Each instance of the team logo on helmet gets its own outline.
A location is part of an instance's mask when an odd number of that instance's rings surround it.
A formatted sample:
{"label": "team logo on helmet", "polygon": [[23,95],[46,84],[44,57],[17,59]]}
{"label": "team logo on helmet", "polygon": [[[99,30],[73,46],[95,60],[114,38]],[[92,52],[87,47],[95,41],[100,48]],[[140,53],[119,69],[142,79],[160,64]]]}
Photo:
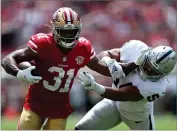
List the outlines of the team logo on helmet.
{"label": "team logo on helmet", "polygon": [[83,56],[79,56],[75,59],[77,64],[80,65],[82,64],[85,58]]}

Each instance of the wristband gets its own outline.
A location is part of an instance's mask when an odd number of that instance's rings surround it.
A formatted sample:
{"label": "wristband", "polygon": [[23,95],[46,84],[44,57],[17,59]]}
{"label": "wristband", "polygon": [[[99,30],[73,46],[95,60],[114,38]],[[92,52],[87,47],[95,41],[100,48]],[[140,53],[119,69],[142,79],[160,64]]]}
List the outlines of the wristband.
{"label": "wristband", "polygon": [[104,86],[95,82],[93,90],[97,93],[97,94],[102,95],[106,90]]}

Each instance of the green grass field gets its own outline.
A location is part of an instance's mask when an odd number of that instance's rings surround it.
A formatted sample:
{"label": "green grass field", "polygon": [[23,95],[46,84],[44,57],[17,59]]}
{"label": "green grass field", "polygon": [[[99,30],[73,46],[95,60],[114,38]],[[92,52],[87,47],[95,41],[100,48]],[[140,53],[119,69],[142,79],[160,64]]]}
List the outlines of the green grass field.
{"label": "green grass field", "polygon": [[[156,129],[159,130],[177,130],[177,123],[176,116],[168,114],[164,114],[164,115],[155,116]],[[1,129],[4,130],[15,130],[16,128],[17,123],[18,119],[18,117],[12,120],[7,119],[6,117],[2,117],[1,122]],[[75,125],[82,117],[82,116],[71,115],[68,119],[67,126],[66,130],[73,130]],[[111,129],[114,130],[127,130],[129,129],[125,124],[121,123],[120,125],[113,128]]]}

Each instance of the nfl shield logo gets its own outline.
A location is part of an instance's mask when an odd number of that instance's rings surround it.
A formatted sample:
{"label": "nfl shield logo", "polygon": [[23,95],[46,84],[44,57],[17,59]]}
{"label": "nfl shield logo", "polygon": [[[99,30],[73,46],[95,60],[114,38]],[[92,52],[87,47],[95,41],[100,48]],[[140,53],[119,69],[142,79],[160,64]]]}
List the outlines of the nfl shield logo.
{"label": "nfl shield logo", "polygon": [[77,64],[80,65],[82,64],[85,58],[83,56],[79,56],[75,59]]}
{"label": "nfl shield logo", "polygon": [[65,62],[67,61],[67,57],[63,57],[62,59],[64,63]]}

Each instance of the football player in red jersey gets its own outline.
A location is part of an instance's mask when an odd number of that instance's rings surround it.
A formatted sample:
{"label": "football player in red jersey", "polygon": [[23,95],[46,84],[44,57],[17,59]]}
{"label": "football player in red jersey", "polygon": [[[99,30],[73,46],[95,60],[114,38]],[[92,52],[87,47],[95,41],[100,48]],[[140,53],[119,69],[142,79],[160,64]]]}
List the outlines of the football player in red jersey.
{"label": "football player in red jersey", "polygon": [[[23,109],[18,125],[18,129],[23,130],[27,129],[30,130],[36,130],[41,129],[44,122],[43,129],[50,130],[61,130],[65,129],[66,125],[67,117],[72,113],[72,109],[69,102],[69,93],[72,87],[73,81],[77,74],[78,70],[86,65],[91,69],[96,71],[106,76],[110,76],[109,70],[105,64],[99,61],[90,42],[85,38],[80,36],[82,25],[81,21],[77,13],[70,8],[64,7],[60,8],[55,12],[51,21],[52,29],[52,34],[45,34],[41,33],[32,36],[27,43],[27,47],[23,49],[17,50],[13,52],[7,56],[2,60],[2,65],[7,73],[17,77],[17,78],[30,84],[25,100]],[[127,64],[122,64],[119,68],[124,70],[125,75],[134,70],[138,66],[133,63]],[[23,70],[18,69],[18,64],[25,61],[33,62],[33,66]],[[31,72],[35,67],[38,72],[40,76],[33,76]],[[114,53],[108,52],[111,57],[114,58]],[[47,121],[44,120],[47,118]]]}

